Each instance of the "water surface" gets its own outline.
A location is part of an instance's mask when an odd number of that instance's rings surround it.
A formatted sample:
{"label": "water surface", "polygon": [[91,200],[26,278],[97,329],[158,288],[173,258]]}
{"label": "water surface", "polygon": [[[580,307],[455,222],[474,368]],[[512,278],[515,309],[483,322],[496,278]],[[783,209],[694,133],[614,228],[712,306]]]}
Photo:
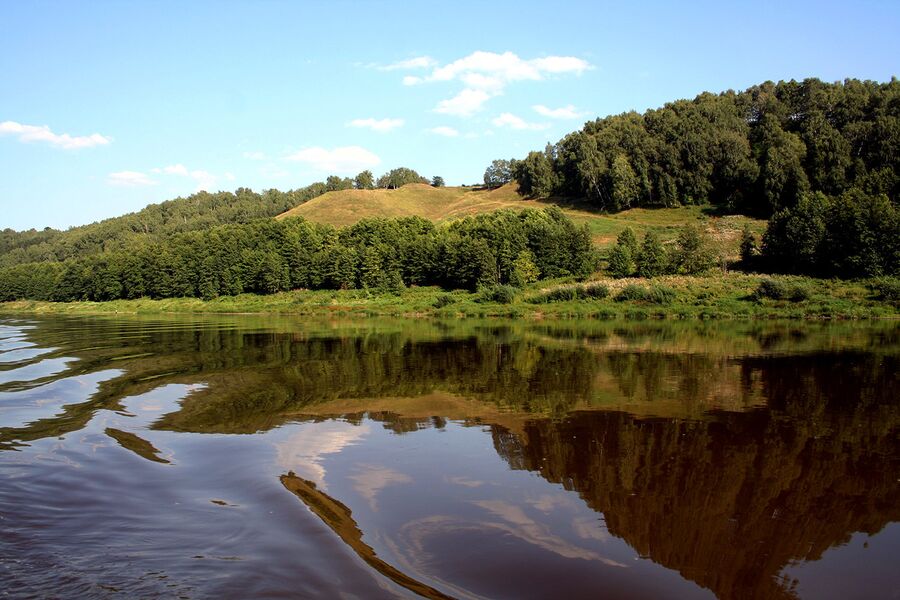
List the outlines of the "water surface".
{"label": "water surface", "polygon": [[900,598],[900,399],[900,332],[895,324],[705,323],[343,321],[247,317],[191,318],[0,317],[0,588],[9,597],[207,597],[710,598]]}

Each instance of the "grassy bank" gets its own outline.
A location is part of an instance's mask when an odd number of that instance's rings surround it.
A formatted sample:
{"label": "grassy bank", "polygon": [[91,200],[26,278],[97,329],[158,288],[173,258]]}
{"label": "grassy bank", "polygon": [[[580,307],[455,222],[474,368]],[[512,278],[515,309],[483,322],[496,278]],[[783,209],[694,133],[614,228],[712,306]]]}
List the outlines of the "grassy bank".
{"label": "grassy bank", "polygon": [[294,315],[482,317],[498,316],[532,318],[574,317],[639,319],[648,318],[696,319],[823,318],[851,319],[896,318],[900,315],[896,297],[886,297],[877,282],[826,280],[798,277],[731,274],[699,277],[670,276],[652,279],[598,279],[582,283],[563,280],[534,284],[522,290],[506,289],[491,293],[458,291],[448,292],[436,287],[409,288],[394,294],[366,290],[314,291],[300,290],[264,296],[248,294],[205,301],[194,298],[120,300],[100,303],[88,302],[58,303],[23,301],[0,304],[0,313],[33,314],[96,314],[227,313],[289,314]]}

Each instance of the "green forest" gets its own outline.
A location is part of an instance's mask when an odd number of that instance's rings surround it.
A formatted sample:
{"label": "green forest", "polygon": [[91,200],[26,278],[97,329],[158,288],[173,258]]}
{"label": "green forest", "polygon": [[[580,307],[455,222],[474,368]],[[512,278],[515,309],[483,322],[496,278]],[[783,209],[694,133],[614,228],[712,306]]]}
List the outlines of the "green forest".
{"label": "green forest", "polygon": [[519,160],[496,160],[485,172],[485,185],[501,185],[515,178],[524,196],[582,198],[599,210],[616,211],[637,207],[669,207],[687,204],[711,205],[725,213],[747,214],[771,219],[756,268],[820,276],[858,277],[897,274],[900,263],[900,216],[896,210],[900,194],[900,82],[895,78],[885,84],[851,79],[829,85],[817,79],[761,84],[742,92],[704,93],[691,100],[680,100],[642,114],[631,112],[588,122],[582,129]]}
{"label": "green forest", "polygon": [[539,277],[586,276],[596,269],[597,257],[586,228],[578,228],[554,206],[545,210],[502,211],[470,217],[441,227],[421,218],[363,220],[354,226],[338,230],[330,226],[312,223],[300,218],[258,220],[248,224],[232,224],[174,235],[158,242],[136,243],[126,248],[64,261],[22,264],[0,270],[0,301],[23,298],[58,301],[185,297],[211,298],[248,292],[266,294],[293,289],[337,289],[362,288],[394,292],[407,285],[432,285],[473,290],[495,284],[523,285]]}
{"label": "green forest", "polygon": [[[505,210],[438,225],[421,218],[369,219],[342,229],[294,218],[275,220],[275,216],[332,190],[395,188],[411,183],[444,186],[441,176],[428,179],[403,166],[376,177],[368,170],[353,178],[332,176],[301,189],[202,193],[149,206],[138,212],[67,230],[0,231],[0,302],[21,299],[61,301],[183,297],[211,298],[248,292],[264,294],[294,289],[365,289],[395,291],[407,286],[437,285],[449,289],[475,290],[490,285],[523,286],[535,280],[571,277],[582,279],[601,268],[611,277],[650,277],[666,274],[701,274],[717,265],[702,230],[687,226],[668,249],[650,231],[641,241],[628,229],[604,257],[593,247],[588,229],[576,227],[558,208]],[[849,278],[900,276],[900,174],[900,82],[895,78],[886,83],[852,80],[831,84],[812,79],[758,85],[742,92],[707,93],[641,113],[631,112],[590,121],[582,129],[521,159],[494,160],[483,175],[487,188],[517,181],[521,195],[561,203],[576,201],[597,212],[702,204],[718,215],[741,214],[769,219],[762,237],[747,229],[741,243],[741,261],[728,266],[755,272]]]}

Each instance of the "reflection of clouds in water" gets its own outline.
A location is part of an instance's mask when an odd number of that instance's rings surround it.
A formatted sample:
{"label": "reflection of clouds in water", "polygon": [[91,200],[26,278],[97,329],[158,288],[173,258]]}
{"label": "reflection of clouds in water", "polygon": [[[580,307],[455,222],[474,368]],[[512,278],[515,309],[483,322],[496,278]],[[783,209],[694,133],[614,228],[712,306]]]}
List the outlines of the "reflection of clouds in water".
{"label": "reflection of clouds in water", "polygon": [[611,536],[602,524],[599,518],[595,517],[578,517],[572,520],[572,527],[575,534],[582,539],[593,539],[603,542],[607,542],[612,539]]}
{"label": "reflection of clouds in water", "polygon": [[528,517],[522,508],[502,500],[486,500],[473,503],[505,522],[492,524],[493,526],[502,529],[524,541],[536,545],[566,558],[578,558],[588,560],[597,560],[611,566],[625,567],[626,565],[602,557],[595,552],[577,546],[550,532],[548,527]]}
{"label": "reflection of clouds in water", "polygon": [[326,470],[321,464],[323,455],[339,453],[345,448],[356,443],[369,434],[370,428],[369,424],[355,425],[340,421],[330,421],[321,423],[300,424],[296,425],[297,430],[285,439],[275,444],[277,452],[277,461],[280,466],[316,483],[320,489],[327,489],[324,479]]}
{"label": "reflection of clouds in water", "polygon": [[367,500],[372,510],[377,512],[377,497],[381,490],[392,484],[409,483],[413,480],[407,475],[383,466],[365,464],[356,465],[359,471],[349,478],[354,481],[354,489]]}
{"label": "reflection of clouds in water", "polygon": [[[456,534],[466,531],[499,531],[565,558],[598,561],[608,566],[627,568],[628,565],[602,556],[595,551],[574,544],[551,532],[548,526],[540,523],[529,517],[523,508],[503,500],[483,500],[472,503],[488,512],[494,520],[478,520],[455,516],[437,515],[408,522],[400,530],[400,536],[407,544],[405,560],[421,569],[429,556],[427,545],[429,538],[439,539],[443,536]],[[593,531],[585,518],[574,520],[575,533],[582,539],[602,540],[601,531]]]}
{"label": "reflection of clouds in water", "polygon": [[463,476],[456,476],[454,477],[446,477],[445,480],[449,483],[462,486],[473,488],[479,487],[486,484],[485,482],[468,478]]}
{"label": "reflection of clouds in water", "polygon": [[567,508],[573,508],[576,506],[574,501],[570,498],[566,496],[544,494],[535,499],[531,499],[525,500],[529,505],[546,514],[548,514],[556,509]]}

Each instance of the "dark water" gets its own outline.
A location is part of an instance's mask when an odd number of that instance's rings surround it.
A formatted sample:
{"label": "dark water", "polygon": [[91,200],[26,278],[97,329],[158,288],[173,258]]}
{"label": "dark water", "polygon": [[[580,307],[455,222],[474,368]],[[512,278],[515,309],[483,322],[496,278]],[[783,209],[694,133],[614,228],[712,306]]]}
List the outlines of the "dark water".
{"label": "dark water", "polygon": [[716,323],[543,323],[390,321],[345,322],[227,317],[215,319],[66,318],[0,318],[0,594],[8,597],[361,598],[405,597],[580,598],[900,598],[900,330],[896,324]]}

